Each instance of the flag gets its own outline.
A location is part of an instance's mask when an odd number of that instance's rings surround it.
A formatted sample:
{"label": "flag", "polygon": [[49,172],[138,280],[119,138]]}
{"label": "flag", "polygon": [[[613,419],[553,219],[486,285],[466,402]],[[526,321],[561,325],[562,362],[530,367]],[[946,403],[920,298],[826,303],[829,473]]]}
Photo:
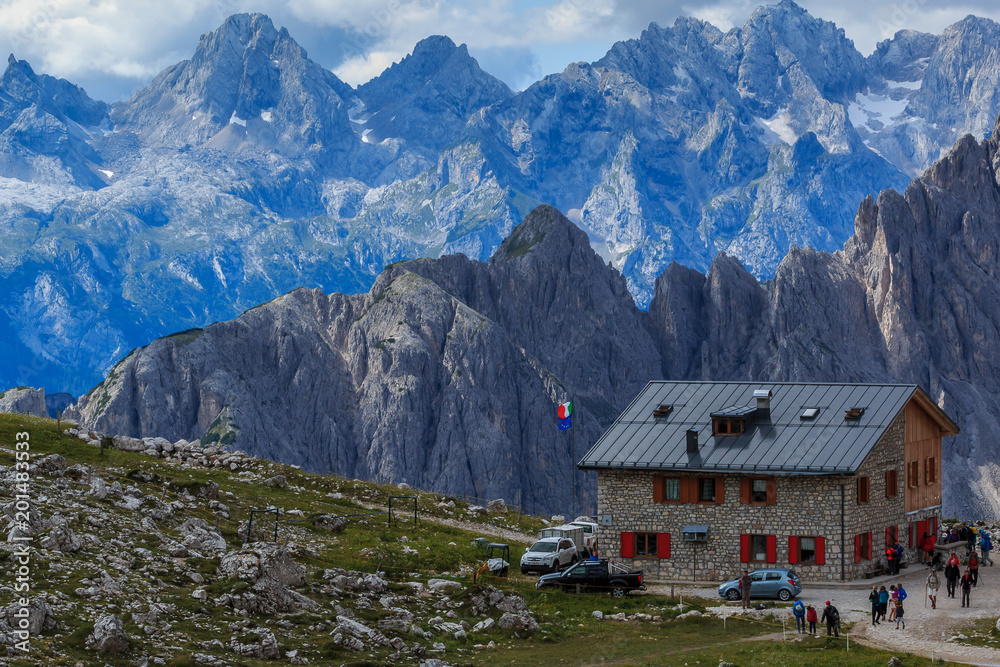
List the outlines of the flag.
{"label": "flag", "polygon": [[572,427],[572,401],[560,404],[557,409],[557,416],[559,420],[558,430],[565,430]]}

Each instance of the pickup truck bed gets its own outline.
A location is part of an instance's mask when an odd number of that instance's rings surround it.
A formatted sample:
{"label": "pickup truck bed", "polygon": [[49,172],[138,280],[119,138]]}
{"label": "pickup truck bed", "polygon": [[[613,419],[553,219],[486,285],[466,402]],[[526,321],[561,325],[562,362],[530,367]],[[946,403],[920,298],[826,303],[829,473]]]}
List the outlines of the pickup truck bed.
{"label": "pickup truck bed", "polygon": [[619,566],[612,564],[606,559],[581,562],[561,573],[542,575],[535,588],[560,587],[568,591],[575,591],[578,584],[584,591],[608,593],[619,599],[633,590],[645,590],[646,586],[643,580],[642,571],[629,571]]}

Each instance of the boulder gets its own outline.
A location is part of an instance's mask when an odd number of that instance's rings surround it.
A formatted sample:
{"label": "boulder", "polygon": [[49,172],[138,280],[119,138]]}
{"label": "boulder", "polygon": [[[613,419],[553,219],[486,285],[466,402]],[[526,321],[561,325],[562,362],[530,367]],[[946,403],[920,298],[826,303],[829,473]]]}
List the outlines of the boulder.
{"label": "boulder", "polygon": [[[49,630],[55,627],[55,620],[51,608],[43,598],[38,597],[30,601],[28,606],[27,629],[31,636],[37,636],[44,630]],[[0,612],[0,618],[8,627],[20,629],[21,618],[18,614],[23,614],[22,607],[18,604],[12,604]]]}
{"label": "boulder", "polygon": [[202,520],[191,516],[178,528],[178,532],[183,538],[183,545],[189,549],[214,555],[224,552],[227,546],[225,539]]}
{"label": "boulder", "polygon": [[539,628],[538,623],[530,616],[526,613],[517,614],[508,612],[502,615],[498,623],[499,627],[504,630],[525,631],[533,631]]}
{"label": "boulder", "polygon": [[313,522],[314,527],[321,530],[339,533],[343,531],[346,527],[347,521],[345,517],[339,516],[326,515],[317,518]]}
{"label": "boulder", "polygon": [[443,579],[430,579],[427,583],[428,590],[438,593],[446,593],[450,591],[456,591],[461,590],[465,587],[459,582]]}
{"label": "boulder", "polygon": [[65,458],[57,454],[51,454],[39,460],[35,464],[36,473],[48,476],[61,477],[65,472],[67,466]]}
{"label": "boulder", "polygon": [[507,507],[503,499],[497,499],[489,501],[487,508],[489,514],[505,514],[507,511]]}
{"label": "boulder", "polygon": [[65,519],[57,515],[52,517],[51,522],[53,526],[49,534],[42,538],[39,544],[40,548],[50,551],[73,552],[80,550],[82,545],[80,540],[69,527]]}
{"label": "boulder", "polygon": [[142,452],[147,449],[147,445],[142,439],[128,437],[128,436],[117,435],[113,437],[112,441],[114,448],[124,451],[137,452]]}
{"label": "boulder", "polygon": [[287,481],[284,475],[279,474],[267,479],[262,483],[266,486],[274,488],[280,488],[282,489],[287,488]]}
{"label": "boulder", "polygon": [[92,480],[89,495],[99,500],[106,498],[108,493],[107,486],[103,478],[96,477]]}
{"label": "boulder", "polygon": [[116,615],[105,615],[98,619],[91,634],[87,638],[85,644],[87,648],[96,651],[100,654],[113,655],[119,655],[129,650],[129,639],[123,628],[122,622]]}

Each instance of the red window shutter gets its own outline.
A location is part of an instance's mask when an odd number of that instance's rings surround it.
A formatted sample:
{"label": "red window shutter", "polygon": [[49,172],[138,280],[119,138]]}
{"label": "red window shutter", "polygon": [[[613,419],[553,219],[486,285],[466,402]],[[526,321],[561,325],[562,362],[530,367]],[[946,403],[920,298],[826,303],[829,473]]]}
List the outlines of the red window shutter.
{"label": "red window shutter", "polygon": [[671,537],[670,533],[657,533],[657,553],[659,558],[670,558]]}
{"label": "red window shutter", "polygon": [[715,504],[722,504],[724,500],[724,479],[720,477],[715,479]]}
{"label": "red window shutter", "polygon": [[920,548],[925,533],[928,532],[928,520],[924,520],[916,522],[916,532],[913,538],[913,546]]}
{"label": "red window shutter", "polygon": [[815,537],[815,563],[818,565],[825,565],[825,537]]}
{"label": "red window shutter", "polygon": [[789,564],[798,564],[798,537],[790,536],[788,539],[788,560]]}
{"label": "red window shutter", "polygon": [[873,550],[873,532],[869,531],[867,534],[868,540],[867,547],[867,551],[865,557],[867,559],[871,559]]}
{"label": "red window shutter", "polygon": [[886,527],[885,532],[885,544],[887,548],[892,545],[892,535],[890,527]]}
{"label": "red window shutter", "polygon": [[655,476],[653,479],[653,501],[657,503],[663,503],[665,500],[665,478],[660,476]]}
{"label": "red window shutter", "polygon": [[936,516],[931,518],[931,529],[930,531],[937,541],[938,524],[938,520]]}
{"label": "red window shutter", "polygon": [[767,538],[767,563],[777,563],[776,554],[776,536],[770,534]]}
{"label": "red window shutter", "polygon": [[624,558],[633,557],[634,553],[634,541],[632,532],[621,532],[621,548],[620,555]]}
{"label": "red window shutter", "polygon": [[750,504],[751,495],[750,493],[752,482],[749,478],[744,477],[740,479],[740,500],[741,504]]}
{"label": "red window shutter", "polygon": [[776,504],[776,484],[775,480],[767,480],[767,504],[772,505]]}
{"label": "red window shutter", "polygon": [[855,535],[854,540],[854,562],[857,563],[861,562],[862,558],[861,547],[862,543],[861,539],[861,535]]}
{"label": "red window shutter", "polygon": [[740,534],[740,562],[749,562],[750,558],[750,536],[747,534]]}

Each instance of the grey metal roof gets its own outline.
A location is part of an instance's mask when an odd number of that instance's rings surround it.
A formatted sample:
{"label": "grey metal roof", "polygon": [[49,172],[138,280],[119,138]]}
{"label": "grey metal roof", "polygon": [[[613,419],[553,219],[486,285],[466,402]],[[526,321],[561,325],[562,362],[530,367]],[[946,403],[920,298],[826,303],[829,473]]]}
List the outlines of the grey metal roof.
{"label": "grey metal roof", "polygon": [[[958,430],[917,385],[750,382],[650,382],[578,464],[584,469],[627,469],[812,473],[817,474],[848,473],[856,471],[887,427],[916,393],[921,397],[921,404],[954,433]],[[770,418],[757,417],[743,434],[736,436],[712,436],[712,414],[756,406],[753,390],[771,389]],[[696,454],[687,454],[686,430],[698,429],[699,448]],[[667,417],[654,418],[652,411],[663,404],[674,406]],[[844,420],[847,409],[866,408],[858,420]],[[819,408],[819,414],[811,420],[799,419],[806,408]]]}

